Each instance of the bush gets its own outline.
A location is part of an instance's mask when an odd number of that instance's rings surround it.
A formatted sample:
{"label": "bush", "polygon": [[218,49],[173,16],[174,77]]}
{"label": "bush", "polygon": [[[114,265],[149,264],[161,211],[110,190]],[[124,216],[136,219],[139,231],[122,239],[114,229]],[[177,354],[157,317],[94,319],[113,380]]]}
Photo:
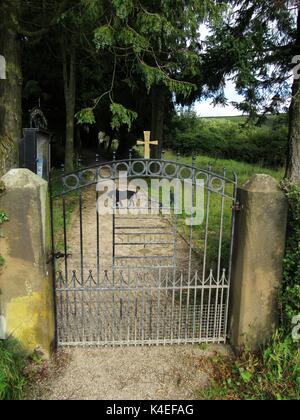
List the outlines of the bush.
{"label": "bush", "polygon": [[245,162],[258,164],[262,166],[277,167],[284,166],[287,152],[287,142],[288,130],[287,119],[285,115],[274,117],[270,117],[263,125],[259,126],[248,124],[245,118],[200,118],[194,113],[188,112],[180,115],[176,115],[173,119],[172,125],[173,129],[166,141],[166,146],[185,155],[190,155],[191,151],[212,157],[222,159],[232,159]]}
{"label": "bush", "polygon": [[274,337],[271,344],[267,348],[259,354],[254,354],[250,352],[244,352],[241,356],[236,359],[228,359],[220,358],[210,361],[209,373],[213,375],[214,380],[209,388],[201,393],[200,398],[215,400],[300,400],[300,351],[299,346],[294,343],[291,337],[286,337],[283,332],[277,332]]}
{"label": "bush", "polygon": [[300,189],[285,180],[283,187],[289,201],[289,209],[288,238],[286,256],[284,262],[284,272],[283,285],[281,291],[281,304],[282,324],[280,330],[275,334],[271,343],[257,354],[245,351],[238,359],[220,359],[216,361],[211,361],[210,371],[213,375],[214,379],[209,389],[201,393],[200,397],[208,399],[232,399],[275,400],[300,400],[300,347],[298,342],[294,342],[292,336],[292,321],[293,317],[300,314],[300,287],[299,283],[300,273]]}
{"label": "bush", "polygon": [[286,255],[284,263],[284,278],[282,294],[282,304],[283,306],[282,317],[283,324],[287,330],[290,327],[293,317],[300,314],[300,235],[300,188],[295,186],[286,180],[283,184],[283,188],[288,198],[289,202],[288,238]]}
{"label": "bush", "polygon": [[26,381],[23,374],[23,369],[25,368],[26,356],[20,345],[15,340],[0,340],[0,400],[18,400],[22,399],[26,385]]}

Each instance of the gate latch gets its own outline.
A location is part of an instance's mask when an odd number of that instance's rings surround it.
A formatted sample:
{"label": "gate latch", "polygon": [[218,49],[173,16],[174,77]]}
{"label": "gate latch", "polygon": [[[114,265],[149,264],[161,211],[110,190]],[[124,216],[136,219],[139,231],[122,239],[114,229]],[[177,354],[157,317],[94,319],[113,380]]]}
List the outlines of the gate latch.
{"label": "gate latch", "polygon": [[49,253],[48,255],[47,264],[48,264],[54,260],[55,259],[69,258],[69,257],[73,255],[71,254],[66,254],[59,251],[60,252],[53,253]]}

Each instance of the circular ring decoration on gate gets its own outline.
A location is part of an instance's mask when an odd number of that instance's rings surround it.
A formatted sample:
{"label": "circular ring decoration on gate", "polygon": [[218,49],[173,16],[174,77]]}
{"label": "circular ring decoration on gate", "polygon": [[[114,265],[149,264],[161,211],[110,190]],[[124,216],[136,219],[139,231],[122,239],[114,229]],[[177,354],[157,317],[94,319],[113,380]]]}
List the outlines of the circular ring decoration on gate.
{"label": "circular ring decoration on gate", "polygon": [[91,184],[91,183],[95,182],[96,178],[96,174],[94,169],[86,169],[79,173],[79,175],[80,183],[83,185]]}
{"label": "circular ring decoration on gate", "polygon": [[[146,163],[142,161],[136,161],[132,163],[132,173],[136,176],[141,176],[146,175],[147,171]],[[136,170],[136,166],[141,164],[142,170]]]}
{"label": "circular ring decoration on gate", "polygon": [[[112,178],[112,174],[113,172],[112,167],[108,165],[105,165],[99,168],[99,177],[102,179],[108,179]],[[108,170],[108,174],[107,172]]]}
{"label": "circular ring decoration on gate", "polygon": [[74,174],[70,174],[72,175],[67,175],[67,176],[63,178],[63,186],[65,187],[67,191],[69,190],[73,190],[79,188],[80,184],[80,181],[78,176]]}
{"label": "circular ring decoration on gate", "polygon": [[222,179],[217,177],[213,177],[210,182],[210,187],[213,191],[218,193],[223,191],[222,190],[224,189],[225,185],[225,181]]}
{"label": "circular ring decoration on gate", "polygon": [[175,178],[177,176],[178,170],[179,168],[177,164],[173,163],[166,163],[164,167],[164,176],[168,177],[169,178]]}
{"label": "circular ring decoration on gate", "polygon": [[119,172],[125,172],[129,173],[129,164],[125,162],[119,162],[121,163],[117,163],[115,167],[116,169],[117,174]]}
{"label": "circular ring decoration on gate", "polygon": [[208,181],[209,177],[207,173],[202,171],[198,171],[200,172],[197,172],[196,177],[196,181],[199,181],[203,180],[204,181],[204,185],[207,186],[208,186]]}
{"label": "circular ring decoration on gate", "polygon": [[[163,171],[162,171],[163,169],[162,162],[154,161],[148,163],[148,172],[150,176],[161,176]],[[152,170],[152,166],[154,166],[154,171]]]}
{"label": "circular ring decoration on gate", "polygon": [[185,180],[189,179],[193,179],[193,169],[188,167],[183,166],[185,167],[181,167],[181,169],[179,171],[179,178]]}

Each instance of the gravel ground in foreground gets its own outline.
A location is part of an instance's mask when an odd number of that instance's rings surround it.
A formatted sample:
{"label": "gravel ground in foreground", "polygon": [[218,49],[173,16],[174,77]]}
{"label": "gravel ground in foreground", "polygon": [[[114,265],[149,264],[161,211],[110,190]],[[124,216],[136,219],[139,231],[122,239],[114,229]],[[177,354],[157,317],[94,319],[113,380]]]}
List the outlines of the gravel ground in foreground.
{"label": "gravel ground in foreground", "polygon": [[55,372],[55,366],[51,375],[51,362],[49,368],[50,375],[42,380],[33,392],[31,399],[54,400],[185,400],[196,399],[199,390],[206,386],[210,378],[205,367],[205,359],[216,354],[227,355],[231,353],[227,346],[212,345],[203,350],[202,346],[179,346],[136,348],[132,347],[124,348],[111,348],[95,349],[77,348],[64,350],[63,356],[67,361],[64,367]]}

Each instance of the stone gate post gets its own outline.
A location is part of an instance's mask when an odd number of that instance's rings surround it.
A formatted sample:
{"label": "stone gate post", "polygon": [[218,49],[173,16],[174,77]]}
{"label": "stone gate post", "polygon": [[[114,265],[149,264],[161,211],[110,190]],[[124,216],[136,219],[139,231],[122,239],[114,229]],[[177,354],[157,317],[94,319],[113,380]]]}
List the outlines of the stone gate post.
{"label": "stone gate post", "polygon": [[241,209],[237,217],[231,293],[231,305],[229,318],[231,342],[237,351],[245,347],[252,350],[256,350],[270,339],[278,323],[278,291],[282,279],[286,237],[287,215],[287,201],[276,180],[269,175],[255,175],[239,189],[238,194]]}
{"label": "stone gate post", "polygon": [[27,169],[12,169],[2,179],[5,189],[4,193],[0,197],[0,211],[4,211],[9,216],[9,221],[2,226],[2,236],[0,240],[0,252],[5,261],[4,267],[1,271],[0,280],[0,311],[2,336],[17,338],[28,352],[38,351],[46,357],[49,357],[55,338],[55,328],[52,281],[51,264],[47,265],[47,255],[50,248],[50,215],[48,205],[48,183]]}

